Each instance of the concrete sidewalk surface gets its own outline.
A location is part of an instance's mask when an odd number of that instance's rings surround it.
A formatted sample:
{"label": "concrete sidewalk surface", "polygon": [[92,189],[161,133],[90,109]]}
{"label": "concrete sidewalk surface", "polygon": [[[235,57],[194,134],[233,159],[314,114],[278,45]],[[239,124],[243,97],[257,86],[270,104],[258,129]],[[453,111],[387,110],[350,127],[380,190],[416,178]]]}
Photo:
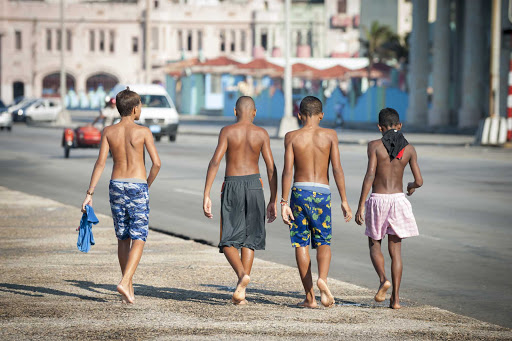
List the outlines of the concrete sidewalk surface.
{"label": "concrete sidewalk surface", "polygon": [[[329,278],[329,284],[337,303],[334,308],[304,309],[295,307],[304,297],[298,271],[294,268],[256,259],[251,276],[252,281],[247,291],[248,306],[233,306],[230,301],[236,278],[229,264],[216,248],[150,231],[143,256],[134,278],[136,300],[134,305],[122,304],[116,289],[120,274],[117,258],[117,244],[110,216],[98,215],[100,223],[92,228],[96,243],[88,254],[79,252],[76,246],[77,234],[76,230],[81,216],[79,208],[0,187],[0,340],[98,340],[102,339],[153,340],[235,340],[248,338],[275,340],[294,339],[365,340],[369,339],[394,340],[512,340],[512,330],[459,315],[414,301],[412,297],[403,297],[401,310],[395,311],[388,308],[389,300],[377,305],[373,300],[374,291]],[[407,264],[403,274],[407,277]]]}

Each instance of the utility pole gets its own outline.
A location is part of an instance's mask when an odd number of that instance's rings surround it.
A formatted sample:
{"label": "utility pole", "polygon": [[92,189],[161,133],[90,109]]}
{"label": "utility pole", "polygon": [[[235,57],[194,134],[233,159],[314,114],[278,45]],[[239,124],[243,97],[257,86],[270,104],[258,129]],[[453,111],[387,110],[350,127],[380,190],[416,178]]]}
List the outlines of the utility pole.
{"label": "utility pole", "polygon": [[502,36],[501,27],[501,0],[493,0],[492,3],[491,37],[491,47],[490,80],[489,107],[489,116],[494,117],[500,117],[500,112],[499,98],[500,92],[500,73],[499,75],[500,66],[501,34]]}
{"label": "utility pole", "polygon": [[151,80],[150,49],[150,42],[151,36],[150,32],[151,32],[150,22],[151,0],[146,0],[145,23],[144,41],[145,41],[144,61],[145,75],[145,84],[149,84]]}
{"label": "utility pole", "polygon": [[66,93],[66,81],[65,58],[65,35],[64,18],[65,0],[60,0],[60,63],[60,95],[62,110],[59,114],[56,121],[56,125],[67,125],[71,123],[71,120],[69,114],[66,109],[65,103]]}
{"label": "utility pole", "polygon": [[292,70],[290,58],[290,22],[291,0],[285,0],[285,62],[284,85],[284,100],[285,104],[284,109],[284,114],[279,126],[278,137],[283,138],[287,132],[298,129],[298,122],[293,116],[292,109],[293,111],[292,102]]}

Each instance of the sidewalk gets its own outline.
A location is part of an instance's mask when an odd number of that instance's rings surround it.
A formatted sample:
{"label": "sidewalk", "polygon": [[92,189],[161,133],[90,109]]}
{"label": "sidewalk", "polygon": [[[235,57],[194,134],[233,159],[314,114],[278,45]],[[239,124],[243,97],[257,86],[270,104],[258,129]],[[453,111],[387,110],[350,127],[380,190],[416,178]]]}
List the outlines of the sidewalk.
{"label": "sidewalk", "polygon": [[247,298],[251,304],[244,306],[234,306],[229,303],[236,277],[225,259],[215,248],[151,231],[142,259],[134,279],[136,301],[135,305],[123,305],[115,288],[121,276],[117,263],[117,245],[110,216],[98,215],[101,223],[93,227],[96,244],[88,254],[81,253],[76,249],[77,227],[81,214],[78,208],[0,187],[0,340],[48,339],[55,340],[141,339],[164,340],[234,340],[250,338],[275,340],[294,339],[337,339],[366,340],[372,338],[387,340],[481,340],[512,339],[512,330],[416,303],[404,297],[402,310],[396,311],[386,308],[387,302],[378,305],[372,300],[373,292],[347,283],[330,279],[329,284],[338,304],[333,308],[312,310],[296,308],[295,304],[302,299],[302,291],[297,269],[256,259]]}
{"label": "sidewalk", "polygon": [[[179,134],[218,136],[220,129],[224,126],[235,122],[235,117],[186,116],[182,115],[179,129]],[[474,135],[454,134],[426,133],[408,132],[406,126],[404,132],[408,141],[415,145],[438,146],[471,146],[474,142]],[[356,144],[365,145],[369,142],[376,139],[380,139],[382,136],[375,124],[371,130],[367,130],[354,128],[337,128],[339,143],[348,144]],[[266,129],[271,137],[276,137],[279,126],[278,122],[269,123],[264,121],[256,122],[256,123]]]}

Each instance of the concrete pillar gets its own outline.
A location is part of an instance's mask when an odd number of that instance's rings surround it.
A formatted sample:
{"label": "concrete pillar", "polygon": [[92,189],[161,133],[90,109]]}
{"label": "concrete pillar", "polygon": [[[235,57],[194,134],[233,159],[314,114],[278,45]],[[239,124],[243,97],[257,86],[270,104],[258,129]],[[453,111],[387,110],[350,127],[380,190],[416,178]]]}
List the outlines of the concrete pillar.
{"label": "concrete pillar", "polygon": [[410,90],[409,105],[407,113],[407,122],[417,126],[427,124],[427,114],[428,102],[427,91],[429,70],[428,51],[429,40],[428,29],[428,1],[424,0],[413,0],[413,27],[410,39],[410,84],[409,88]]}
{"label": "concrete pillar", "polygon": [[450,124],[449,107],[450,75],[450,26],[450,0],[437,0],[436,15],[433,49],[433,105],[429,112],[428,119],[429,126],[441,126]]}
{"label": "concrete pillar", "polygon": [[484,33],[483,21],[481,17],[483,9],[482,0],[465,1],[464,16],[464,36],[463,59],[462,99],[462,105],[458,112],[458,124],[459,128],[475,127],[477,126],[484,110],[483,106],[484,98],[484,81],[483,77],[484,71],[483,67],[484,53],[489,53],[489,50],[484,47]]}
{"label": "concrete pillar", "polygon": [[261,45],[261,28],[257,25],[255,25],[254,40],[254,47],[260,47]]}

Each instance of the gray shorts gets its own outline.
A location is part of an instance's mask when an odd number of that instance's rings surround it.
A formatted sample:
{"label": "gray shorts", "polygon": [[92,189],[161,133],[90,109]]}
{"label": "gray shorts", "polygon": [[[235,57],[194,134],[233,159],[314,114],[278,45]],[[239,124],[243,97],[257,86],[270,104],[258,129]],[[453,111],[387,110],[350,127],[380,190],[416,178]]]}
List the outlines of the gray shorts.
{"label": "gray shorts", "polygon": [[221,214],[222,236],[219,245],[219,252],[223,252],[222,250],[224,246],[232,246],[238,249],[243,247],[255,250],[264,250],[266,233],[265,228],[265,202],[263,190],[263,184],[259,174],[242,176],[226,176],[222,189],[221,200]]}

